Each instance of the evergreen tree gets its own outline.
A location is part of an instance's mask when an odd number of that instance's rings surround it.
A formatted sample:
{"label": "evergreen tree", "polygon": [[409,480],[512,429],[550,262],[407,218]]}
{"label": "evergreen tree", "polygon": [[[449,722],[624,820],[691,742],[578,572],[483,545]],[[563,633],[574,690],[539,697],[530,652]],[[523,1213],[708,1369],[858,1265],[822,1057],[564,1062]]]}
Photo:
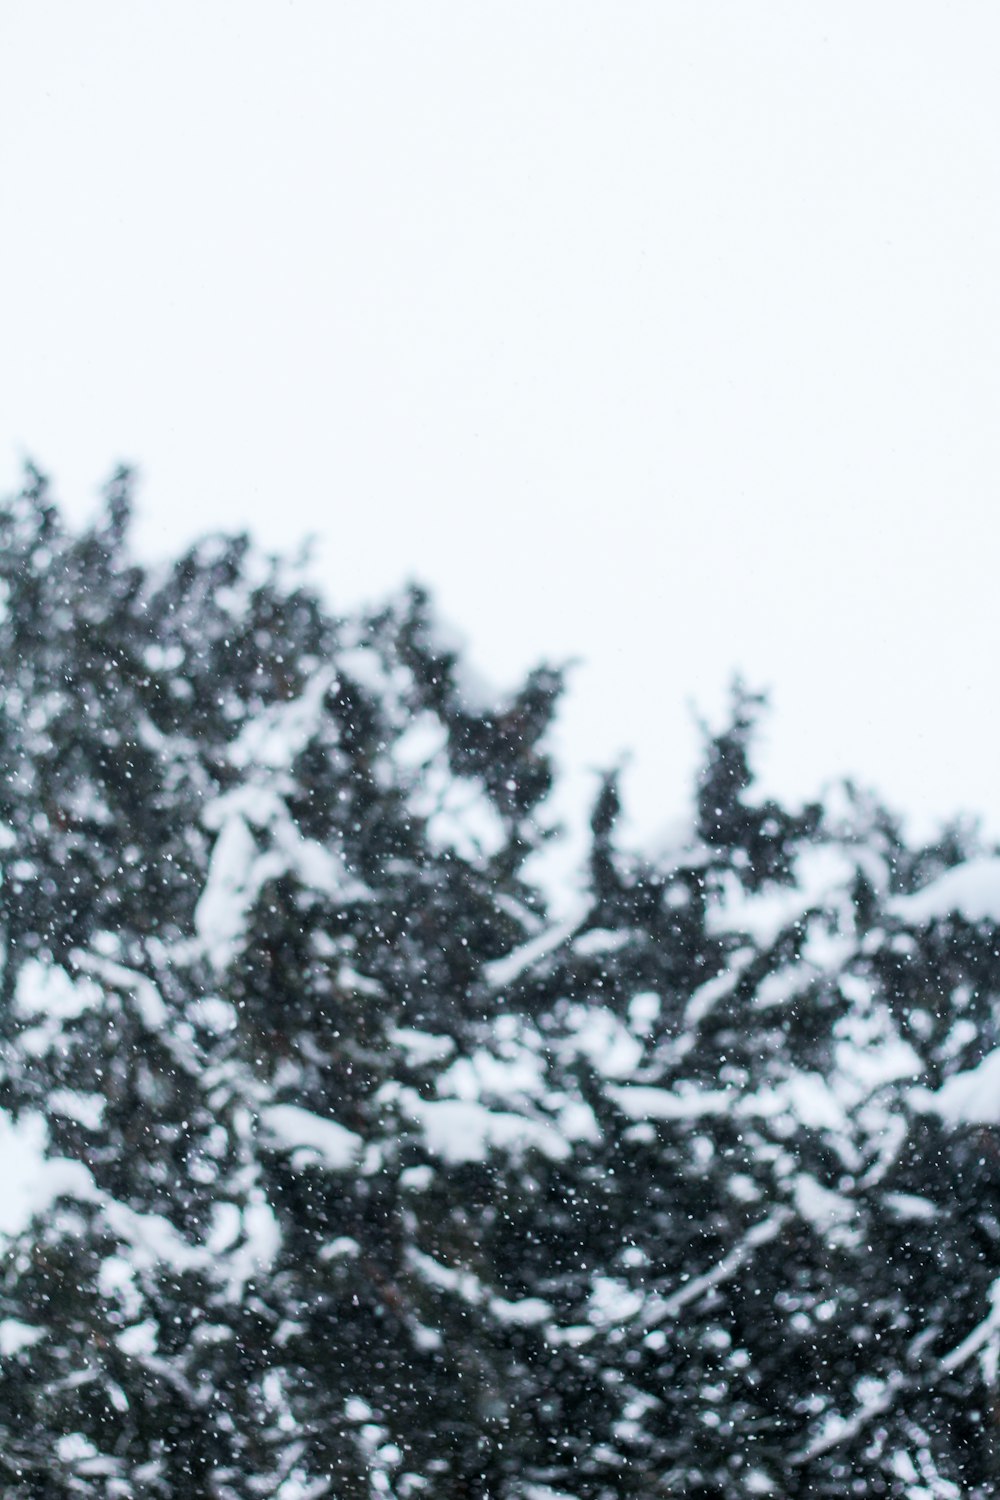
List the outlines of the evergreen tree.
{"label": "evergreen tree", "polygon": [[752,768],[759,700],[738,685],[723,730],[707,734],[688,838],[657,858],[622,847],[617,776],[601,778],[591,818],[586,899],[572,921],[554,924],[526,863],[550,834],[543,807],[554,773],[544,745],[562,683],[546,666],[500,702],[477,693],[416,588],[369,615],[338,620],[290,568],[238,538],[207,538],[165,568],[142,567],[129,552],[130,476],[118,473],[93,526],[71,528],[36,471],[0,512],[0,1143],[21,1186],[0,1209],[0,1477],[12,1500],[362,1497],[620,1500],[679,1494],[711,1500],[856,1494],[982,1500],[997,1493],[1000,1342],[1000,860],[961,826],[918,848],[877,800],[848,785],[799,810],[759,793]]}
{"label": "evergreen tree", "polygon": [[[510,704],[478,709],[465,699],[453,660],[444,693],[436,675],[426,603],[416,594],[374,618],[340,623],[240,539],[203,542],[162,575],[127,559],[128,479],[119,475],[99,523],[77,537],[58,517],[37,474],[5,514],[5,747],[16,772],[5,786],[5,1104],[24,1132],[42,1136],[67,1188],[9,1249],[6,1278],[15,1356],[8,1373],[17,1421],[5,1446],[7,1493],[192,1494],[370,1492],[376,1470],[408,1489],[465,1494],[488,1463],[493,1378],[462,1320],[445,1341],[414,1267],[424,1182],[450,1167],[448,1103],[435,1118],[445,1160],[429,1150],[425,1105],[444,1063],[489,1026],[481,967],[536,930],[542,906],[518,874],[537,838],[532,815],[550,780],[540,741],[559,689],[558,673],[538,672]],[[426,1232],[457,1256],[458,1200]]]}

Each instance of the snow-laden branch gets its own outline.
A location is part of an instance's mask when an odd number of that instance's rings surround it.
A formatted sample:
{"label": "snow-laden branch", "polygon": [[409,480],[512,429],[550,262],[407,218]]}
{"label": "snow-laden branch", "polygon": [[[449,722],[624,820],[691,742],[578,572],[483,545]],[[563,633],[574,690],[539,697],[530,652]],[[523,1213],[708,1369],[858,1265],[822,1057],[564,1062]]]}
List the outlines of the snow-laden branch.
{"label": "snow-laden branch", "polygon": [[939,1366],[942,1372],[949,1373],[960,1367],[983,1348],[995,1334],[1000,1333],[1000,1277],[991,1286],[989,1295],[991,1304],[990,1312],[969,1334],[966,1338],[949,1353],[942,1358]]}
{"label": "snow-laden branch", "polygon": [[74,949],[70,956],[74,968],[87,977],[101,982],[109,988],[132,1000],[136,1014],[146,1030],[156,1035],[176,1063],[191,1076],[198,1076],[199,1062],[194,1049],[185,1039],[186,1028],[178,1029],[171,1021],[170,1012],[156,984],[143,973],[94,953],[92,950]]}
{"label": "snow-laden branch", "polygon": [[[851,1417],[845,1418],[839,1415],[828,1416],[821,1431],[812,1443],[791,1458],[792,1464],[801,1465],[844,1444],[856,1436],[876,1417],[886,1413],[909,1383],[901,1372],[894,1372],[884,1380],[869,1379],[860,1381],[858,1387],[860,1405]],[[995,1336],[1000,1335],[1000,1277],[993,1282],[989,1293],[991,1308],[987,1315],[953,1350],[938,1361],[935,1373],[942,1375],[954,1372],[982,1350]]]}
{"label": "snow-laden branch", "polygon": [[731,1278],[751,1257],[758,1248],[776,1238],[792,1216],[791,1209],[783,1207],[778,1209],[766,1219],[751,1228],[731,1251],[705,1273],[688,1281],[668,1298],[654,1298],[643,1320],[646,1326],[653,1327],[675,1316],[686,1306],[711,1289]]}
{"label": "snow-laden branch", "polygon": [[860,1405],[848,1419],[836,1414],[828,1415],[819,1434],[807,1447],[792,1455],[789,1461],[796,1466],[801,1466],[849,1441],[859,1433],[874,1419],[888,1410],[907,1383],[901,1372],[893,1372],[886,1380],[864,1379],[858,1382]]}

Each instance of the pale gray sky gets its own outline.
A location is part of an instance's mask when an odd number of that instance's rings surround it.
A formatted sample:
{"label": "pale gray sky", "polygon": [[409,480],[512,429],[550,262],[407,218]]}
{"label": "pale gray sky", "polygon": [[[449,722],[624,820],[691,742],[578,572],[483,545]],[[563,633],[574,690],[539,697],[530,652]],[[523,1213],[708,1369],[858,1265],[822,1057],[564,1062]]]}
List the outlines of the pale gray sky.
{"label": "pale gray sky", "polygon": [[251,526],[268,546],[293,546],[309,530],[321,535],[320,569],[336,603],[375,597],[413,575],[430,583],[482,671],[507,681],[539,657],[583,657],[563,723],[561,749],[576,773],[634,749],[628,785],[637,822],[651,830],[683,808],[695,760],[689,701],[716,712],[733,668],[774,690],[765,766],[779,791],[805,795],[830,774],[853,772],[921,820],[969,807],[1000,828],[996,483],[1000,467],[1000,13],[994,3],[591,3],[359,3],[202,0],[7,0],[0,10],[0,161],[5,207],[0,258],[0,482],[12,487],[22,455],[34,455],[78,511],[121,457],[142,466],[142,545],[163,552],[205,528]]}

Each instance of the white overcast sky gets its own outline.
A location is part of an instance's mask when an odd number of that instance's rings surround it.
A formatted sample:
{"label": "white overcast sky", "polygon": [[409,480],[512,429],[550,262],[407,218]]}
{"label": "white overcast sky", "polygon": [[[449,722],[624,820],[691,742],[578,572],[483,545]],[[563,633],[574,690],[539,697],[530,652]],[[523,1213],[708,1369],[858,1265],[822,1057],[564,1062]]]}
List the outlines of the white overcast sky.
{"label": "white overcast sky", "polygon": [[635,823],[654,832],[684,808],[696,757],[691,702],[716,715],[734,669],[773,691],[763,762],[768,783],[793,798],[844,772],[876,786],[920,825],[963,808],[1000,830],[997,477],[1000,473],[1000,13],[994,1],[538,3],[227,0],[5,0],[0,9],[0,482],[9,491],[30,454],[80,515],[119,458],[141,467],[141,546],[163,554],[204,529],[251,527],[270,548],[320,536],[319,569],[338,605],[376,598],[411,576],[428,582],[483,673],[505,684],[539,658],[581,657],[559,739],[574,779],[632,749],[628,786]]}

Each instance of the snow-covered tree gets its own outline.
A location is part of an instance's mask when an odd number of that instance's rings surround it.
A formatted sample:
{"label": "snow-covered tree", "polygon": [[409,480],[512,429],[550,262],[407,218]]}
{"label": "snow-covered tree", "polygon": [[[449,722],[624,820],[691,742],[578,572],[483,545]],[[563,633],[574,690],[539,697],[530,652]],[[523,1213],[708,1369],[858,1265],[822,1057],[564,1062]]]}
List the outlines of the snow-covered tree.
{"label": "snow-covered tree", "polygon": [[455,1260],[464,1254],[456,1185],[443,1218],[425,1186],[485,1155],[495,1135],[503,1151],[538,1148],[505,1135],[516,1116],[437,1094],[440,1077],[491,1025],[483,966],[535,934],[544,911],[519,871],[540,837],[533,816],[550,778],[541,742],[559,689],[558,673],[540,671],[507,703],[477,706],[464,695],[454,658],[433,654],[426,601],[410,595],[372,619],[333,621],[309,593],[239,539],[207,540],[166,571],[142,569],[127,556],[128,479],[117,478],[99,523],[78,536],[63,523],[37,475],[4,514],[4,799],[4,1101],[11,1152],[34,1150],[38,1166],[21,1197],[31,1220],[11,1238],[5,1263],[10,1427],[4,1444],[5,1492],[126,1494],[369,1493],[382,1473],[404,1492],[463,1493],[488,1465],[495,1378],[465,1323],[444,1333],[419,1236]]}
{"label": "snow-covered tree", "polygon": [[338,619],[291,568],[239,538],[206,538],[170,567],[142,566],[129,551],[130,477],[117,474],[94,525],[72,528],[35,471],[0,517],[0,1476],[11,1500],[192,1498],[590,1500],[885,1495],[907,1500],[986,1500],[1000,1488],[1000,859],[960,827],[917,849],[878,802],[848,785],[799,810],[759,792],[752,769],[758,699],[738,688],[726,726],[708,734],[687,837],[658,855],[622,846],[616,776],[597,787],[581,901],[571,919],[553,921],[529,860],[546,838],[552,768],[544,743],[562,684],[543,667],[502,700],[481,691],[416,588],[371,614]]}

